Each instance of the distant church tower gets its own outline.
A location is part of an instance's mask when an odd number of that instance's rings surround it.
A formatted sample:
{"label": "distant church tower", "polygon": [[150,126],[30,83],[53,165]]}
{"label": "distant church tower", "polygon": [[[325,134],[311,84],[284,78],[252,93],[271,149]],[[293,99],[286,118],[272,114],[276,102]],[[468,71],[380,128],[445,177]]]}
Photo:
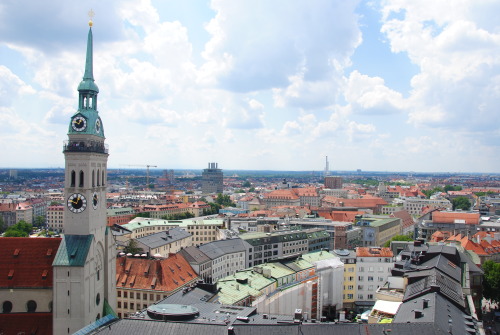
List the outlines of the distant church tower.
{"label": "distant church tower", "polygon": [[53,333],[58,335],[73,333],[116,309],[115,256],[116,252],[112,235],[106,228],[106,194],[108,149],[105,143],[104,128],[97,109],[97,96],[99,91],[93,77],[93,58],[92,21],[90,21],[87,45],[85,72],[79,87],[78,111],[71,117],[68,132],[68,141],[64,142],[63,150],[65,158],[65,184],[64,235],[53,264],[54,271],[53,296]]}

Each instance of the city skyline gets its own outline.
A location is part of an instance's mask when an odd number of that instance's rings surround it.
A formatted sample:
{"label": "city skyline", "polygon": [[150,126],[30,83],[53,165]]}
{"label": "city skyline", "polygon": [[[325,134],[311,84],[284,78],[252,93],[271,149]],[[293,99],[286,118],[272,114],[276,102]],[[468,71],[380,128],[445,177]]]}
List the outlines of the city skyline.
{"label": "city skyline", "polygon": [[49,1],[42,4],[27,0],[4,4],[0,9],[3,24],[0,28],[0,137],[4,149],[0,168],[63,167],[62,146],[71,116],[77,111],[77,87],[83,76],[87,12],[92,8],[94,12],[94,77],[100,90],[98,107],[110,149],[109,168],[119,168],[131,164],[155,165],[165,169],[202,169],[209,162],[217,162],[223,170],[321,171],[328,155],[331,171],[346,171],[487,172],[497,173],[500,153],[500,114],[494,109],[500,101],[498,86],[500,33],[495,14],[500,10],[500,4],[489,1],[463,1],[451,7],[445,1],[427,1],[405,4],[392,0],[377,3],[358,1],[242,1],[182,2],[144,1],[71,3],[63,1]]}

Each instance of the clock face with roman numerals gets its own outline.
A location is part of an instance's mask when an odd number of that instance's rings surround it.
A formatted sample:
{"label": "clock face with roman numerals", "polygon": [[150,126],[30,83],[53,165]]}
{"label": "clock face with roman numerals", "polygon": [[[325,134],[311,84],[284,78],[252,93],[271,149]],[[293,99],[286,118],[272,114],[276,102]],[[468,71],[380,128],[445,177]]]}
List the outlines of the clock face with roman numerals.
{"label": "clock face with roman numerals", "polygon": [[69,196],[67,203],[67,206],[70,211],[74,213],[80,213],[82,212],[86,209],[87,203],[85,196],[79,193],[75,193]]}

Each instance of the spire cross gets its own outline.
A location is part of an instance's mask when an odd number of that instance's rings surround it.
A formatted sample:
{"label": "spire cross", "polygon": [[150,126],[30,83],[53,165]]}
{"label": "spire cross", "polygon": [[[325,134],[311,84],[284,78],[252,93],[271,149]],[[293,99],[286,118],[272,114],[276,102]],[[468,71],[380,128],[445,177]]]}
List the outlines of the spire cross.
{"label": "spire cross", "polygon": [[89,25],[91,28],[93,23],[92,20],[95,14],[93,10],[92,9],[88,12],[89,19],[90,19],[89,21]]}

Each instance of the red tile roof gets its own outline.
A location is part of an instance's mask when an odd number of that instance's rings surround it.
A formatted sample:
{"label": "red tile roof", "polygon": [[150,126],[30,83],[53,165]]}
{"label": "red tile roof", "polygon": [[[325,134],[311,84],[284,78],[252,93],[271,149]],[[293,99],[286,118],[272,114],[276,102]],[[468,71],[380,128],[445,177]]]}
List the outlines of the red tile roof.
{"label": "red tile roof", "polygon": [[382,247],[357,247],[356,250],[356,257],[393,257],[393,253],[390,248]]}
{"label": "red tile roof", "polygon": [[443,211],[441,212],[437,211],[433,213],[432,218],[433,223],[454,223],[458,220],[463,220],[467,224],[475,224],[475,225],[479,224],[480,217],[479,213],[456,212],[447,212]]}
{"label": "red tile roof", "polygon": [[25,334],[48,335],[52,335],[52,313],[0,313],[0,334]]}
{"label": "red tile roof", "polygon": [[0,240],[1,247],[0,260],[0,287],[5,287],[14,288],[18,287],[43,288],[41,287],[50,288],[53,286],[52,272],[52,263],[54,259],[62,238],[35,238],[5,237]]}
{"label": "red tile roof", "polygon": [[197,280],[198,276],[184,257],[180,254],[175,254],[166,259],[158,260],[139,258],[120,257],[116,259],[116,282],[117,288],[145,289],[149,290],[153,289],[164,292],[172,292],[180,288]]}

